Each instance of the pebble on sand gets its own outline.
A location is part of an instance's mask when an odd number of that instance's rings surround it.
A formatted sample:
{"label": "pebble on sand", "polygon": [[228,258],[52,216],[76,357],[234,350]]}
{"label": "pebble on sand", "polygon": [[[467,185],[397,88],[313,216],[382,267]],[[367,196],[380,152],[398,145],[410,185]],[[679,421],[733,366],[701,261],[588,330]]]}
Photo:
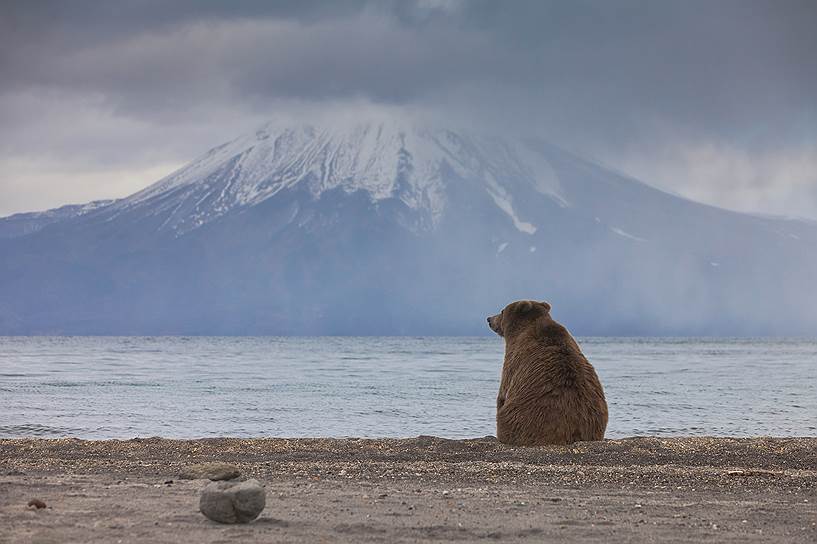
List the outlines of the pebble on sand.
{"label": "pebble on sand", "polygon": [[46,503],[39,499],[35,498],[29,501],[27,505],[30,509],[30,507],[34,507],[36,509],[42,509],[47,507]]}
{"label": "pebble on sand", "polygon": [[201,494],[199,507],[201,512],[211,520],[222,523],[246,523],[255,519],[263,510],[265,506],[265,491],[262,485],[254,478],[243,482],[233,481],[220,481],[212,482],[205,487]]}
{"label": "pebble on sand", "polygon": [[189,465],[183,468],[179,475],[179,479],[208,479],[214,481],[229,480],[237,478],[242,474],[236,466],[228,463],[218,462],[207,462]]}

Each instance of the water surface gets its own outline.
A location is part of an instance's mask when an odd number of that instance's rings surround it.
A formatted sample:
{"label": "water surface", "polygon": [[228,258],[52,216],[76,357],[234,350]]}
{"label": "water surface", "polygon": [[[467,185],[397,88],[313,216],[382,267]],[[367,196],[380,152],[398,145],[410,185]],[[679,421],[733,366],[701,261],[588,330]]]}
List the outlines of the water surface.
{"label": "water surface", "polygon": [[[242,436],[401,437],[429,434],[454,438],[495,434],[495,402],[503,351],[501,338],[322,337],[318,338],[213,337],[0,337],[0,437],[36,436],[93,438]],[[817,434],[817,341],[773,339],[688,339],[586,338],[578,339],[602,380],[611,412],[607,437],[642,435],[804,436]]]}

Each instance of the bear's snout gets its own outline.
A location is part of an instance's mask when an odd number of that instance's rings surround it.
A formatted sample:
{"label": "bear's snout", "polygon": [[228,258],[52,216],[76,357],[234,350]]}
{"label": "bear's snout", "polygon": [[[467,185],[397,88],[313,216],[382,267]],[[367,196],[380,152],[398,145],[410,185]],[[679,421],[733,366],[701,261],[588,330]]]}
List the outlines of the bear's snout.
{"label": "bear's snout", "polygon": [[502,337],[501,329],[499,325],[499,315],[494,316],[490,316],[487,318],[487,322],[490,328],[496,333]]}

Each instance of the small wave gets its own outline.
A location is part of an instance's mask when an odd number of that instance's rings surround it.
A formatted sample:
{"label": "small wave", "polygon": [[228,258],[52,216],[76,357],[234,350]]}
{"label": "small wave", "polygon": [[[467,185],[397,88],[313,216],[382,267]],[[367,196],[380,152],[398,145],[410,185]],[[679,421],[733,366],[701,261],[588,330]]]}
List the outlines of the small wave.
{"label": "small wave", "polygon": [[83,429],[64,427],[55,427],[37,424],[30,424],[8,425],[0,425],[0,437],[5,438],[40,437],[69,437],[76,436],[82,433]]}
{"label": "small wave", "polygon": [[43,382],[39,385],[44,387],[65,388],[92,387],[151,387],[155,388],[164,386],[159,382],[136,381],[104,380],[106,381],[49,381]]}

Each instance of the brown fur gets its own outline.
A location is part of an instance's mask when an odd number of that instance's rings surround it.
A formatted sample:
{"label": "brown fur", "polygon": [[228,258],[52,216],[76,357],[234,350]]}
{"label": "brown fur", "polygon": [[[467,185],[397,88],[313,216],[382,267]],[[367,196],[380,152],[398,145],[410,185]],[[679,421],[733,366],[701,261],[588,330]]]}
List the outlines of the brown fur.
{"label": "brown fur", "polygon": [[489,326],[506,340],[505,356],[497,404],[497,437],[503,443],[528,446],[551,444],[568,444],[578,441],[603,440],[608,418],[607,406],[602,387],[594,370],[567,329],[549,317],[550,305],[544,302],[517,301],[504,308],[500,314],[488,318]]}

